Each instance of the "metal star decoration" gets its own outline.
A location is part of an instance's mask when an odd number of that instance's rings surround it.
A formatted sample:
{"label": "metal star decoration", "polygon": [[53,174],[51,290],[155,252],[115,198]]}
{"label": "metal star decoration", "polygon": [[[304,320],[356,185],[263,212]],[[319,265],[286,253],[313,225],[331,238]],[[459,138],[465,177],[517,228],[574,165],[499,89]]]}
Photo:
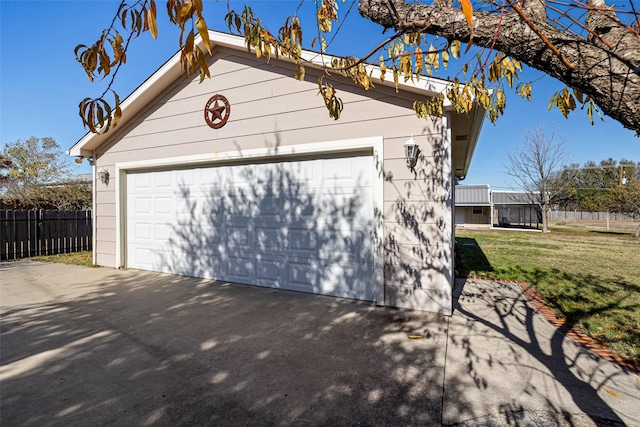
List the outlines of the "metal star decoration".
{"label": "metal star decoration", "polygon": [[230,114],[230,105],[227,99],[221,95],[217,94],[210,98],[206,105],[204,110],[205,120],[210,127],[216,129],[220,128],[226,124]]}

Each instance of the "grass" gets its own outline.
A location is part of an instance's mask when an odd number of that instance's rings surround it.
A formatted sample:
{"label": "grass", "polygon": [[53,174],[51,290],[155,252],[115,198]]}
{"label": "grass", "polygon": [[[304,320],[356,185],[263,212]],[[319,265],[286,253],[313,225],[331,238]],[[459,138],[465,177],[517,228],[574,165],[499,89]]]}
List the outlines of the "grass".
{"label": "grass", "polygon": [[44,262],[51,262],[90,267],[98,267],[92,263],[92,251],[86,251],[84,252],[79,252],[46,256],[31,257],[30,260]]}
{"label": "grass", "polygon": [[551,227],[551,233],[492,230],[477,231],[465,230],[456,230],[456,247],[459,258],[457,266],[459,275],[463,277],[474,275],[500,279],[525,281],[535,288],[556,311],[570,323],[576,325],[598,342],[636,363],[640,364],[640,239],[634,238],[633,233],[638,224],[627,227],[603,229],[602,225],[554,223]]}

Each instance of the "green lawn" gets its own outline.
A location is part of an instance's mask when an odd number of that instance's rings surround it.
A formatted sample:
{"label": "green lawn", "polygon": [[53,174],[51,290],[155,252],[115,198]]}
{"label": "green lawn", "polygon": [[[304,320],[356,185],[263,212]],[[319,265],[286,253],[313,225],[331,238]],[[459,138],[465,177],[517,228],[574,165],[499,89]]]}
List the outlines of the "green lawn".
{"label": "green lawn", "polygon": [[48,262],[52,262],[91,267],[96,267],[92,261],[92,251],[86,251],[84,252],[79,252],[46,256],[32,257],[28,259],[35,261]]}
{"label": "green lawn", "polygon": [[551,228],[551,233],[493,230],[480,231],[456,230],[457,269],[459,276],[478,275],[492,278],[525,281],[531,284],[561,316],[616,352],[640,364],[640,239],[634,238],[631,231],[612,231],[559,224]]}

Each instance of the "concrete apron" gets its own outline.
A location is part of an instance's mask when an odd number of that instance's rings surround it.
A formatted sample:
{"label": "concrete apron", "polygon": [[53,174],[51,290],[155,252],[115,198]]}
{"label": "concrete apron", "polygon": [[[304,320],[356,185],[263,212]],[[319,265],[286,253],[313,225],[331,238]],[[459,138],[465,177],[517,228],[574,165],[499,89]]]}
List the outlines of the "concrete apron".
{"label": "concrete apron", "polygon": [[1,345],[0,349],[1,425],[357,425],[474,425],[521,424],[525,420],[549,418],[559,425],[593,425],[601,419],[640,426],[640,379],[566,339],[529,307],[518,287],[474,280],[458,287],[460,302],[452,318],[427,313],[395,310],[347,300],[147,272],[97,269],[22,261],[0,264]]}

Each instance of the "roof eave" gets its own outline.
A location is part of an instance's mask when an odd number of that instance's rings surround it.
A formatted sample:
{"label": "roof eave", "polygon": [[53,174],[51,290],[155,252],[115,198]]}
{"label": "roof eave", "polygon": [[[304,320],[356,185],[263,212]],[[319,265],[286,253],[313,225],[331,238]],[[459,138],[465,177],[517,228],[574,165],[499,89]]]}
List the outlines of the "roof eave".
{"label": "roof eave", "polygon": [[468,172],[471,162],[486,116],[486,111],[483,107],[476,103],[476,106],[473,110],[472,128],[469,135],[470,135],[468,144],[467,155],[465,162],[464,175],[466,176]]}

